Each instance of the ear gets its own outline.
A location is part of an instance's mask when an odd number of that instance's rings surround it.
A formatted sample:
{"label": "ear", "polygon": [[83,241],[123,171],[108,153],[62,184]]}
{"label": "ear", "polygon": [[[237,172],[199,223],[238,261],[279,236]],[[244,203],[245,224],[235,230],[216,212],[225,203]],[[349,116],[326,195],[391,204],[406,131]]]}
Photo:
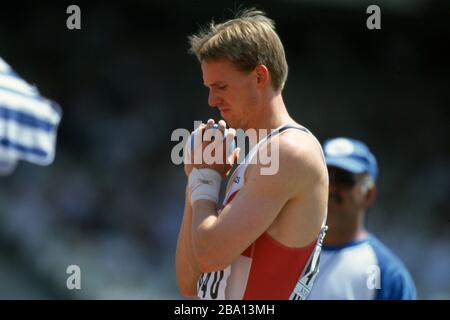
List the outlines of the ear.
{"label": "ear", "polygon": [[254,70],[256,74],[257,84],[258,87],[265,87],[270,81],[270,73],[268,69],[265,65],[260,64],[255,67],[255,70]]}
{"label": "ear", "polygon": [[375,185],[373,185],[367,190],[365,198],[365,207],[368,208],[373,204],[376,198],[377,190]]}

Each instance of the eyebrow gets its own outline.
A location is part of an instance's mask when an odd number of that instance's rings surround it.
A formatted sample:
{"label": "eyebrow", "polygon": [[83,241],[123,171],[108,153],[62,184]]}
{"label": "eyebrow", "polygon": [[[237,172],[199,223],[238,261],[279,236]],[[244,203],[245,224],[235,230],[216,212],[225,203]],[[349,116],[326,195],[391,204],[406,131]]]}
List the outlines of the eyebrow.
{"label": "eyebrow", "polygon": [[208,88],[209,87],[216,87],[225,85],[221,82],[223,81],[218,81],[213,83],[210,85],[206,85],[208,84],[204,83],[204,86]]}

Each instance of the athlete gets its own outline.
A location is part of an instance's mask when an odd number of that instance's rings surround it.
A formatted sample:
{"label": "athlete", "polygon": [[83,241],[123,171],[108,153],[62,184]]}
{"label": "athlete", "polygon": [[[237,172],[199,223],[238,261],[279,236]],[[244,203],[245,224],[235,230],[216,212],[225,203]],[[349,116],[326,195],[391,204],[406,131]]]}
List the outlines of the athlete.
{"label": "athlete", "polygon": [[[241,13],[233,19],[220,24],[211,23],[208,29],[190,37],[191,50],[197,57],[201,65],[204,85],[209,89],[208,105],[218,109],[223,119],[216,123],[211,119],[197,129],[201,133],[207,133],[216,124],[223,133],[227,125],[257,134],[257,141],[230,177],[222,205],[218,208],[219,191],[222,180],[229,175],[231,166],[238,157],[239,149],[235,150],[227,160],[220,163],[185,164],[185,171],[188,176],[184,214],[179,233],[176,256],[177,283],[182,296],[206,299],[305,299],[314,283],[319,259],[321,242],[324,235],[328,195],[328,175],[320,144],[310,132],[291,118],[283,101],[282,92],[287,77],[288,69],[283,46],[275,30],[273,22],[260,11],[252,9]],[[271,174],[265,174],[263,161],[254,161],[262,151],[268,152],[278,163],[278,170]],[[211,142],[206,141],[196,146],[195,152],[204,152]],[[229,128],[227,138],[233,138],[235,130]],[[270,153],[273,146],[277,146],[276,153]]]}
{"label": "athlete", "polygon": [[353,139],[345,138],[335,138],[325,142],[324,148],[330,181],[330,192],[328,206],[328,223],[329,228],[322,250],[320,270],[310,295],[308,299],[320,299],[399,300],[416,298],[416,289],[409,273],[398,257],[393,253],[374,236],[365,229],[364,222],[367,210],[374,202],[376,191],[375,183],[378,173],[377,161],[372,153],[364,143]]}

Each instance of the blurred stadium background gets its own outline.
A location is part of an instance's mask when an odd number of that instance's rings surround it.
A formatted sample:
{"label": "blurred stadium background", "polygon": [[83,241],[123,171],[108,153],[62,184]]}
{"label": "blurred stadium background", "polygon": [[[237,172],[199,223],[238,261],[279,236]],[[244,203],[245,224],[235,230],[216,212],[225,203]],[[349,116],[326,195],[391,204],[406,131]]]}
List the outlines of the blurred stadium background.
{"label": "blurred stadium background", "polygon": [[[1,6],[0,15],[0,55],[28,82],[37,84],[42,94],[58,102],[63,110],[54,165],[47,168],[21,163],[14,174],[0,179],[0,298],[129,299],[179,299],[175,282],[174,259],[177,234],[182,215],[185,180],[182,167],[171,164],[170,152],[175,143],[170,141],[171,132],[177,128],[192,129],[193,121],[220,115],[207,106],[207,91],[203,88],[200,70],[194,57],[188,55],[187,36],[212,19],[218,21],[233,16],[229,9],[253,6],[266,11],[274,20],[286,49],[290,72],[284,95],[288,108],[295,118],[314,132],[320,141],[336,136],[350,136],[365,141],[377,156],[380,168],[378,201],[368,214],[368,227],[401,257],[412,273],[421,299],[450,299],[450,235],[449,231],[450,191],[449,119],[450,93],[450,2],[433,0],[373,1],[312,0],[254,1],[133,1],[124,2],[48,2],[18,1]],[[370,31],[366,28],[366,7],[377,3],[382,9],[382,30]],[[81,7],[82,31],[69,31],[66,27],[66,7],[76,3]],[[82,290],[66,289],[66,267],[73,264],[80,265]]]}

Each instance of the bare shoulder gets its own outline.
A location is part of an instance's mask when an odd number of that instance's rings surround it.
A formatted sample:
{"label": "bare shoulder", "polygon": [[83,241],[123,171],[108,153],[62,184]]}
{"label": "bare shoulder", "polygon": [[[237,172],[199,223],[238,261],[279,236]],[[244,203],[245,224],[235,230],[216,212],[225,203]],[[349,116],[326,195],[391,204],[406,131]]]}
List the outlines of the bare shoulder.
{"label": "bare shoulder", "polygon": [[327,174],[326,166],[323,157],[321,147],[317,140],[312,135],[296,130],[290,130],[278,136],[274,142],[279,144],[280,173],[288,175],[293,178],[297,177],[304,181],[309,177],[314,180]]}
{"label": "bare shoulder", "polygon": [[319,181],[327,181],[328,177],[325,163],[324,162],[320,144],[312,135],[295,130],[291,130],[270,139],[268,143],[262,146],[260,150],[262,154],[266,154],[270,160],[268,164],[261,164],[262,160],[255,166],[249,170],[249,177],[251,181],[253,177],[259,183],[271,185],[272,190],[276,185],[280,191],[286,192],[292,196],[298,192],[300,188],[308,188]]}

